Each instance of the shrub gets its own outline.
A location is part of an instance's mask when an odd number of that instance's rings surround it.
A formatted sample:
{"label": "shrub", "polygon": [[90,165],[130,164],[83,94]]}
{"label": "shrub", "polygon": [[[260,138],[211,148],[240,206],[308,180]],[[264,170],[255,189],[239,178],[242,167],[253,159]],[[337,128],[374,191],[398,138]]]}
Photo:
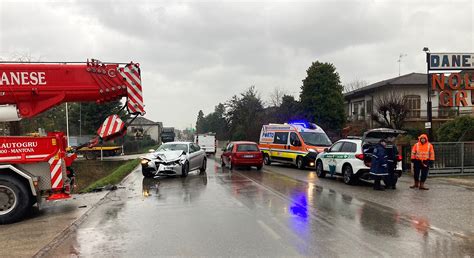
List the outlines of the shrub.
{"label": "shrub", "polygon": [[438,141],[446,142],[469,141],[474,141],[474,117],[466,116],[460,116],[455,119],[444,124],[437,130]]}

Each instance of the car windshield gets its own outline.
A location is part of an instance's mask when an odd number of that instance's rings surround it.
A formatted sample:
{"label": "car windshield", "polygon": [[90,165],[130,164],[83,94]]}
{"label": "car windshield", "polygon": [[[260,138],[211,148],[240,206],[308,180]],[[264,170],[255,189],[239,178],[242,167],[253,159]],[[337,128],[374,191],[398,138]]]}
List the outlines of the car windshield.
{"label": "car windshield", "polygon": [[239,144],[237,147],[237,152],[249,152],[258,151],[258,149],[257,145],[253,144]]}
{"label": "car windshield", "polygon": [[307,132],[300,132],[300,134],[306,144],[314,146],[330,146],[331,144],[331,142],[325,133]]}
{"label": "car windshield", "polygon": [[171,144],[166,143],[168,144],[163,144],[155,151],[172,151],[181,150],[187,152],[188,150],[187,144],[183,144],[169,143]]}

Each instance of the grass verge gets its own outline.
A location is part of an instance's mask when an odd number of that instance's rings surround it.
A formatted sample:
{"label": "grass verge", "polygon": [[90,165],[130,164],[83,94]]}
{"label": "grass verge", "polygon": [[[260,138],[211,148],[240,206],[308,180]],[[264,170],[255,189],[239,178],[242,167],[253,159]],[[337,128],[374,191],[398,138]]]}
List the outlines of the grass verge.
{"label": "grass verge", "polygon": [[102,178],[95,182],[91,184],[81,191],[81,193],[85,193],[90,192],[95,189],[101,187],[108,185],[114,185],[119,183],[130,173],[139,165],[140,161],[139,159],[134,159],[136,160],[131,160],[122,165],[115,170],[110,174],[107,176]]}

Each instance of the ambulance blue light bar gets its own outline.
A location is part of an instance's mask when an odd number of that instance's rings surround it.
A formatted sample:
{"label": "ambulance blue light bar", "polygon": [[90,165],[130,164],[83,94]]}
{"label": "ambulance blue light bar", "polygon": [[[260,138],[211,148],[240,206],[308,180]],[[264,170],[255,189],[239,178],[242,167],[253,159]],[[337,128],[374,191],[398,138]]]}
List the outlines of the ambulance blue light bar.
{"label": "ambulance blue light bar", "polygon": [[316,124],[312,123],[307,122],[309,121],[299,120],[294,120],[296,121],[292,121],[287,124],[294,125],[299,125],[305,127],[303,128],[312,129],[317,129],[317,128]]}

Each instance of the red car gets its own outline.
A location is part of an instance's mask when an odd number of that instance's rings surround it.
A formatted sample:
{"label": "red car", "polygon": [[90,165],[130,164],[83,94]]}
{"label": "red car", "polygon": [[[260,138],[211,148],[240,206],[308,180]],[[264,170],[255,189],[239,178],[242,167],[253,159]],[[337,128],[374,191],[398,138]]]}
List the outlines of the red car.
{"label": "red car", "polygon": [[229,166],[230,170],[237,166],[244,166],[248,167],[255,166],[259,171],[263,166],[263,155],[258,146],[256,142],[240,141],[236,141],[228,144],[221,156],[222,167]]}

